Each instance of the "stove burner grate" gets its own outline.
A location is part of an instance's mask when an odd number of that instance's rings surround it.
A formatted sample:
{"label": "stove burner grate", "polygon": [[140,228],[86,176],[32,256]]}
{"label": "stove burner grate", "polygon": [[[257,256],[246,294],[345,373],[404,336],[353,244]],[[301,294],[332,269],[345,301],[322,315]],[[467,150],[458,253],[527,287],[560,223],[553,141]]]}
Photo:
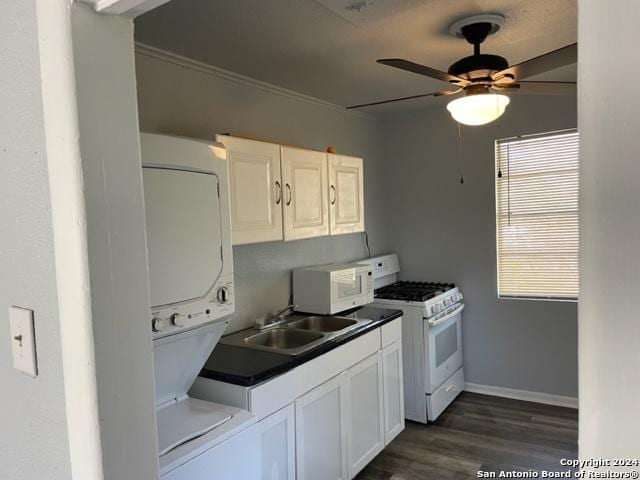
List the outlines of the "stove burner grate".
{"label": "stove burner grate", "polygon": [[408,281],[400,281],[378,289],[374,293],[375,298],[395,300],[412,301],[426,301],[444,293],[449,290],[455,288],[455,284],[449,283],[426,282]]}

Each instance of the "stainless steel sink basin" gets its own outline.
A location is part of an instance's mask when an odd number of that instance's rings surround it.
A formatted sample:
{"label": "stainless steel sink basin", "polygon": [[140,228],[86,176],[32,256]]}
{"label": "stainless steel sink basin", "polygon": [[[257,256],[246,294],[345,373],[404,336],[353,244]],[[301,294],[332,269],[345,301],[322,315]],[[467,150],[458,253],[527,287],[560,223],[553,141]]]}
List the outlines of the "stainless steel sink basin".
{"label": "stainless steel sink basin", "polygon": [[264,331],[251,336],[244,340],[247,344],[267,347],[281,350],[285,350],[297,348],[304,346],[324,337],[321,333],[304,330],[300,330],[287,328],[275,328],[273,329]]}
{"label": "stainless steel sink basin", "polygon": [[358,320],[343,317],[329,316],[311,316],[287,323],[289,327],[303,330],[321,332],[336,332],[347,328],[354,327],[358,324]]}
{"label": "stainless steel sink basin", "polygon": [[260,330],[253,328],[245,330],[223,337],[219,342],[224,344],[294,356],[311,350],[330,340],[338,338],[373,321],[368,319],[351,318],[336,316],[328,316],[297,314],[291,314],[275,326]]}

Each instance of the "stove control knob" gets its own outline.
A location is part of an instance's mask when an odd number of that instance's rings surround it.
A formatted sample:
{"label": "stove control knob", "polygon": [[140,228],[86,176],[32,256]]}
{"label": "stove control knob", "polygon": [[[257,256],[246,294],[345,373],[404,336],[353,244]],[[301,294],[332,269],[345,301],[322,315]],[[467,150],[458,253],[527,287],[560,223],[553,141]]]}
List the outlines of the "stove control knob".
{"label": "stove control knob", "polygon": [[223,286],[218,289],[216,293],[216,297],[219,303],[223,304],[228,302],[229,298],[229,293],[228,288]]}
{"label": "stove control knob", "polygon": [[185,316],[178,313],[175,313],[170,316],[170,320],[171,324],[175,326],[180,327],[184,326],[184,320]]}

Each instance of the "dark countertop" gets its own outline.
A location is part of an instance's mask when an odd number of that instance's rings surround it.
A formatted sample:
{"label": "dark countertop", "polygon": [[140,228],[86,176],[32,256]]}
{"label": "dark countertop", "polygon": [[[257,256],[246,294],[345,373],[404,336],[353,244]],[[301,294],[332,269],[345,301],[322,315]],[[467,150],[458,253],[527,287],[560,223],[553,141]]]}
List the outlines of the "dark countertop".
{"label": "dark countertop", "polygon": [[377,328],[401,316],[403,311],[365,306],[346,312],[342,316],[370,319],[374,321],[358,329],[330,340],[313,349],[295,356],[275,353],[218,343],[199,375],[203,377],[243,386],[252,386],[283,373]]}

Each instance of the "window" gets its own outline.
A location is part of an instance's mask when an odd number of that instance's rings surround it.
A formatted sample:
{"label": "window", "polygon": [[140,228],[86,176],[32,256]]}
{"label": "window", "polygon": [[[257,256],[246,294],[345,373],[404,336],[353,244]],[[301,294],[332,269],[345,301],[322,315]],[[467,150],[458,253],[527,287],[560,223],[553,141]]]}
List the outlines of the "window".
{"label": "window", "polygon": [[507,297],[547,299],[576,299],[578,295],[578,256],[579,238],[578,215],[578,133],[574,130],[496,140],[495,149],[497,173],[496,191],[497,261],[498,297]]}

